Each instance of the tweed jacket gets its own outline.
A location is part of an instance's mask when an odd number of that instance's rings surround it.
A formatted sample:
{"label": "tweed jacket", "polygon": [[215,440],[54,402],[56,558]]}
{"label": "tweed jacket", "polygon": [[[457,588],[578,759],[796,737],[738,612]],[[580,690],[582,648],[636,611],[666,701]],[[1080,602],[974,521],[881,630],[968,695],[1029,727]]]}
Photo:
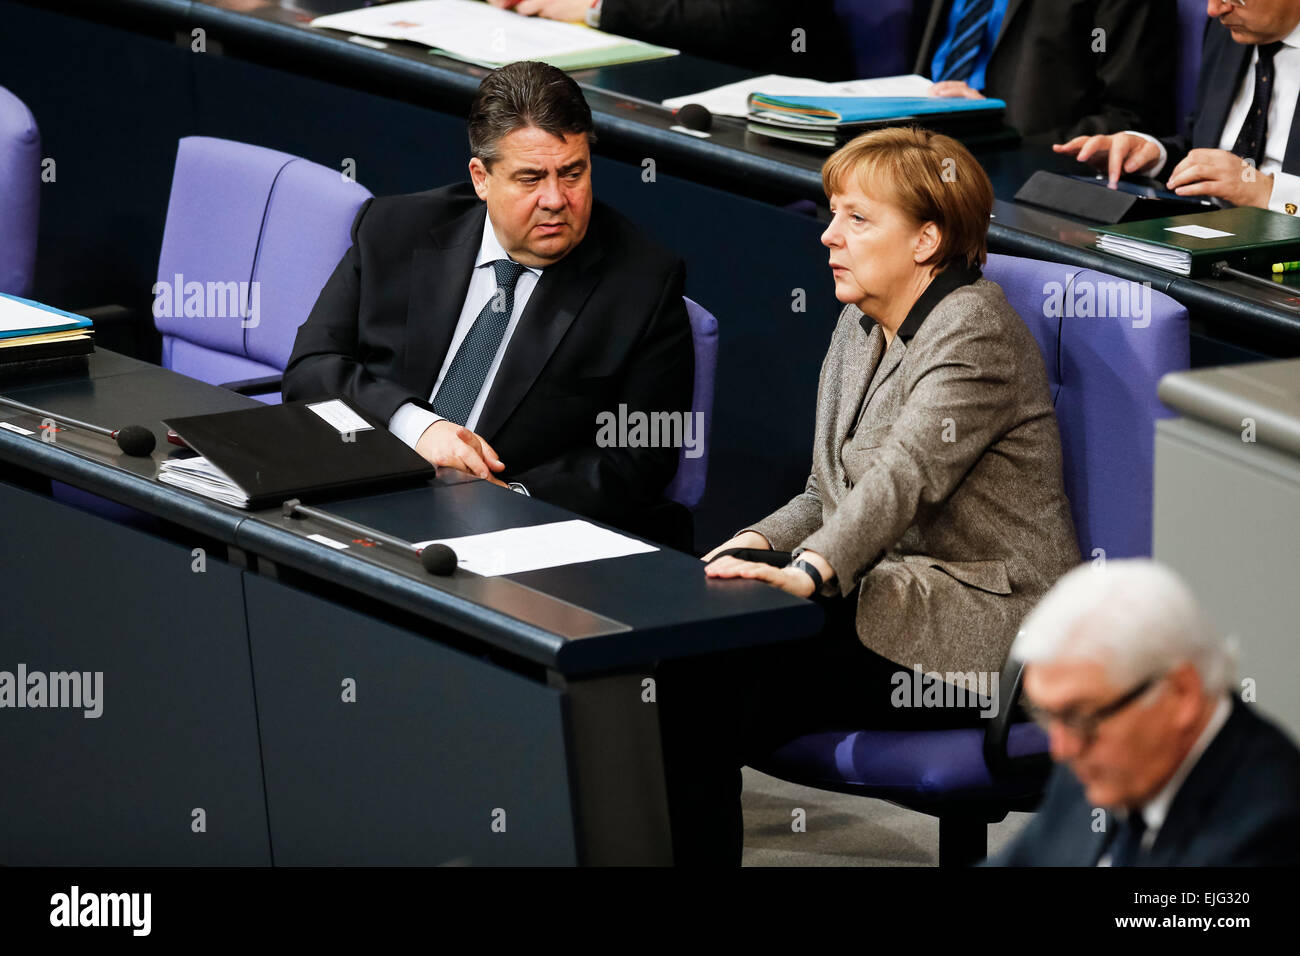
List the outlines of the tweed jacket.
{"label": "tweed jacket", "polygon": [[1022,618],[1062,574],[1080,561],[1075,532],[1063,485],[1060,439],[1043,361],[1033,336],[995,283],[981,278],[979,270],[951,267],[936,276],[905,319],[887,350],[882,329],[852,304],[842,311],[820,377],[811,475],[803,492],[750,529],[763,534],[775,550],[817,551],[836,571],[825,591],[848,598],[857,592],[857,633],[866,647],[902,666],[946,673],[1000,672]]}

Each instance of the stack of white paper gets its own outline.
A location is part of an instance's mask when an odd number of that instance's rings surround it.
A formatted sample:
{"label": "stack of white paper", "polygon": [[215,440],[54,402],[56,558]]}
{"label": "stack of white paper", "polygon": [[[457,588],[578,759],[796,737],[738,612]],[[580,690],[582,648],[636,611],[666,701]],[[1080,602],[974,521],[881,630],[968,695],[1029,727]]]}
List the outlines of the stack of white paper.
{"label": "stack of white paper", "polygon": [[1101,234],[1096,241],[1097,246],[1105,252],[1183,275],[1189,275],[1191,270],[1191,256],[1189,252],[1154,245],[1144,241],[1126,237],[1107,234]]}
{"label": "stack of white paper", "polygon": [[405,2],[364,8],[313,19],[311,26],[334,29],[361,35],[420,43],[467,62],[491,66],[522,60],[540,60],[566,69],[569,60],[633,46],[667,54],[674,52],[574,24],[527,16],[490,6],[480,0],[409,0]]}
{"label": "stack of white paper", "polygon": [[161,481],[236,507],[246,507],[250,498],[239,485],[207,459],[201,456],[187,459],[169,459],[160,465],[158,477]]}

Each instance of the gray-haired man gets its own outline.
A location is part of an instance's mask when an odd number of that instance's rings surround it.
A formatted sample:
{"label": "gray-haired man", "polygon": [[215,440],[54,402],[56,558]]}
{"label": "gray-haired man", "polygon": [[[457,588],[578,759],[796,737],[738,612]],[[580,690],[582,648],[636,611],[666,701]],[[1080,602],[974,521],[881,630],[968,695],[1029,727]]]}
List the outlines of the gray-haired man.
{"label": "gray-haired man", "polygon": [[665,536],[663,491],[675,472],[679,451],[658,443],[602,443],[597,422],[600,414],[688,415],[692,399],[693,349],[683,298],[684,266],[678,258],[642,235],[628,220],[592,198],[590,142],[593,138],[591,111],[573,79],[543,63],[518,62],[493,71],[481,83],[468,119],[471,182],[415,194],[370,200],[360,209],[352,230],[352,243],[299,332],[283,381],[286,400],[344,396],[387,426],[428,460],[674,544],[684,535]]}
{"label": "gray-haired man", "polygon": [[1033,821],[993,863],[1000,865],[1095,866],[1185,866],[1294,865],[1300,862],[1300,750],[1275,726],[1257,715],[1233,693],[1233,658],[1216,636],[1188,589],[1165,567],[1144,559],[1078,567],[1058,581],[1026,619],[1010,655],[1025,663],[1026,709],[1047,729],[1056,768],[1043,803]]}

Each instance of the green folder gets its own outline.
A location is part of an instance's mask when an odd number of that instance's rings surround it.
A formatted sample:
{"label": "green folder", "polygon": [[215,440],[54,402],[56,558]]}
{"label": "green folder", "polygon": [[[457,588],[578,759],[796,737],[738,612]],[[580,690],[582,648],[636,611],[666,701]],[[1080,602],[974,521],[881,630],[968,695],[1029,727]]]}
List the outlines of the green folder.
{"label": "green folder", "polygon": [[1209,275],[1215,263],[1224,262],[1235,268],[1263,268],[1266,272],[1274,262],[1300,259],[1300,218],[1253,207],[1235,207],[1203,213],[1198,213],[1092,228],[1098,233],[1097,246],[1102,251],[1187,276],[1198,277]]}
{"label": "green folder", "polygon": [[[677,50],[629,39],[624,42],[577,53],[541,57],[537,58],[561,70],[570,71],[602,67],[674,56],[678,54]],[[472,59],[435,47],[429,52],[492,69],[505,65],[508,60],[494,61]]]}

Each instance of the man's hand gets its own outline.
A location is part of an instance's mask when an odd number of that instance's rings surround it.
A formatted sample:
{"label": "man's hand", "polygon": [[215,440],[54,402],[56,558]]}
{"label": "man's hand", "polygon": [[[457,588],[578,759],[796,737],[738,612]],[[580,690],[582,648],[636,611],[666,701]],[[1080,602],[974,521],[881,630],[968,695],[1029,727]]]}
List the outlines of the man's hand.
{"label": "man's hand", "polygon": [[770,545],[764,536],[754,531],[745,531],[707,553],[701,560],[707,563],[713,559],[716,555],[724,551],[735,548],[742,548],[764,550],[770,550]]}
{"label": "man's hand", "polygon": [[1229,201],[1235,205],[1268,208],[1273,186],[1272,174],[1262,174],[1238,156],[1224,149],[1193,149],[1172,171],[1167,184],[1168,188],[1181,196],[1209,196]]}
{"label": "man's hand", "polygon": [[985,99],[985,95],[971,87],[964,81],[954,80],[947,80],[934,83],[928,93],[932,96],[951,98]]}
{"label": "man's hand", "polygon": [[538,16],[554,20],[573,22],[583,22],[591,0],[487,0],[491,5],[500,8],[512,9],[523,15]]}
{"label": "man's hand", "polygon": [[494,449],[483,439],[468,429],[444,419],[430,425],[421,435],[414,450],[434,466],[453,468],[505,487],[505,483],[492,474],[504,470],[505,466],[499,459]]}
{"label": "man's hand", "polygon": [[1147,172],[1159,162],[1161,152],[1159,146],[1143,137],[1128,133],[1110,135],[1079,136],[1064,144],[1052,145],[1055,152],[1074,156],[1079,161],[1108,174],[1110,186],[1115,186],[1123,173],[1133,174]]}

